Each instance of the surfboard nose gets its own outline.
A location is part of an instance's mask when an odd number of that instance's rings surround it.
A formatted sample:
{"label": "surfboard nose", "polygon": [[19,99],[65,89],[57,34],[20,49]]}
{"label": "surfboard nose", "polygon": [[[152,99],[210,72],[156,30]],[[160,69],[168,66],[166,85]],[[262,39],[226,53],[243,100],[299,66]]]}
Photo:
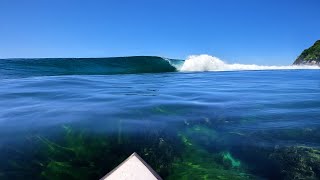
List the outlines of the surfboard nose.
{"label": "surfboard nose", "polygon": [[131,155],[119,165],[106,175],[99,180],[162,180],[162,179],[144,160],[135,152]]}

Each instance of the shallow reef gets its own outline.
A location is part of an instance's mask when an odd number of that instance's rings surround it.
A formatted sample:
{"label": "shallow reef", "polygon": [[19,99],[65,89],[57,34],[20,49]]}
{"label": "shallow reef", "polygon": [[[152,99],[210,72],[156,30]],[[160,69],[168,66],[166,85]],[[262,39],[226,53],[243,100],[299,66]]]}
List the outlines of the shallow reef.
{"label": "shallow reef", "polygon": [[284,177],[284,179],[320,179],[320,150],[313,148],[301,146],[291,146],[293,147],[288,147],[276,148],[274,152],[269,157],[277,162]]}
{"label": "shallow reef", "polygon": [[[58,138],[48,138],[41,136],[36,136],[28,139],[29,144],[33,147],[28,153],[28,155],[11,152],[12,155],[18,157],[7,163],[8,169],[0,173],[6,179],[14,179],[24,177],[28,179],[98,179],[105,175],[119,164],[134,152],[136,152],[152,166],[160,175],[164,177],[168,176],[172,163],[180,154],[178,151],[180,146],[174,136],[168,136],[164,133],[153,131],[147,134],[145,133],[133,135],[122,133],[119,138],[119,134],[102,134],[90,133],[85,131],[73,129],[67,126],[64,126],[63,136]],[[172,144],[178,146],[173,148]]]}
{"label": "shallow reef", "polygon": [[184,131],[177,133],[183,143],[183,150],[180,158],[173,162],[173,166],[170,175],[167,179],[254,179],[254,175],[251,174],[247,171],[245,166],[228,151],[221,148],[207,148],[214,145],[216,145],[219,141],[219,137],[216,131],[210,127],[208,121],[205,123],[198,123],[192,124],[188,123]]}
{"label": "shallow reef", "polygon": [[[238,132],[221,132],[211,120],[205,119],[199,122],[185,122],[173,131],[169,129],[144,129],[134,132],[119,131],[114,133],[93,132],[82,128],[77,128],[70,126],[63,126],[57,136],[48,136],[36,135],[28,137],[25,143],[25,149],[13,148],[7,150],[7,154],[12,157],[3,169],[3,161],[0,165],[0,179],[33,179],[37,180],[74,179],[99,179],[113,169],[134,152],[137,152],[163,179],[290,179],[320,179],[320,150],[315,147],[293,145],[287,146],[257,146],[249,135]],[[302,133],[298,132],[285,131],[293,136]],[[279,138],[282,132],[274,136]]]}

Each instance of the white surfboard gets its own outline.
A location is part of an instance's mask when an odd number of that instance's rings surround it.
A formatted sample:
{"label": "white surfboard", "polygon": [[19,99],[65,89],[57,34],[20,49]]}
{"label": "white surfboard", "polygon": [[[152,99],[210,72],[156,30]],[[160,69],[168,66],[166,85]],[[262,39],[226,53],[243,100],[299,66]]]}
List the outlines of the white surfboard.
{"label": "white surfboard", "polygon": [[102,178],[100,179],[103,180],[162,180],[162,179],[144,160],[136,153],[134,153],[124,161],[114,169]]}

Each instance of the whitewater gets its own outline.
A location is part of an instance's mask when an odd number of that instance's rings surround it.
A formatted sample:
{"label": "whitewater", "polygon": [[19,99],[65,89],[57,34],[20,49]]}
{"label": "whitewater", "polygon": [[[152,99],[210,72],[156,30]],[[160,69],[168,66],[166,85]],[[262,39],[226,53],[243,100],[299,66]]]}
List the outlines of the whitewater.
{"label": "whitewater", "polygon": [[216,57],[205,54],[201,54],[203,55],[192,55],[188,57],[180,67],[178,67],[178,70],[184,72],[190,71],[191,72],[213,71],[228,71],[259,70],[279,70],[310,69],[320,69],[320,66],[300,65],[276,66],[267,66],[252,64],[239,64],[237,63],[233,64],[229,64]]}

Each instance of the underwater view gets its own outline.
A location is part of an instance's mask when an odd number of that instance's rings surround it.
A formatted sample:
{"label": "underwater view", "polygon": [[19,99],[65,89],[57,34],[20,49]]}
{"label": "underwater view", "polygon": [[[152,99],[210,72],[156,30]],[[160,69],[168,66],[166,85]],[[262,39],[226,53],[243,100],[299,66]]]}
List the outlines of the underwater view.
{"label": "underwater view", "polygon": [[99,179],[116,167],[135,151],[164,179],[320,179],[320,71],[318,66],[266,66],[235,64],[228,64],[217,58],[206,55],[199,55],[183,60],[146,56],[107,58],[16,59],[0,59],[0,179],[19,179],[48,180],[61,179],[76,180]]}

